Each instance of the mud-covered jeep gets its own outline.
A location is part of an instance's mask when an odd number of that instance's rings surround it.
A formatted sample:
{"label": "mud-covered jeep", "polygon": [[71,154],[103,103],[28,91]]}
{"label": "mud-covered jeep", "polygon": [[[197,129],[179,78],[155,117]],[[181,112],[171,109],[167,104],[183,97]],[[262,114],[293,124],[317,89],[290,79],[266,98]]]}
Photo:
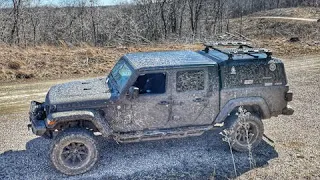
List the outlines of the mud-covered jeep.
{"label": "mud-covered jeep", "polygon": [[[232,140],[231,146],[238,151],[245,151],[258,145],[262,138],[264,129],[261,119],[266,119],[283,114],[291,115],[294,111],[286,105],[292,98],[292,94],[289,90],[283,63],[278,59],[271,57],[271,51],[253,48],[245,43],[217,43],[205,45],[205,49],[197,52],[189,51],[171,51],[134,53],[123,55],[106,78],[98,78],[90,80],[76,81],[54,86],[50,89],[43,103],[32,101],[30,109],[30,127],[34,134],[54,139],[50,152],[50,157],[54,167],[63,173],[70,175],[84,173],[93,167],[98,158],[98,150],[94,136],[101,135],[119,142],[136,142],[150,140],[196,136],[214,128],[216,124],[224,125],[228,132],[228,138]],[[239,114],[246,114],[239,119]],[[225,47],[218,49],[217,45]]]}

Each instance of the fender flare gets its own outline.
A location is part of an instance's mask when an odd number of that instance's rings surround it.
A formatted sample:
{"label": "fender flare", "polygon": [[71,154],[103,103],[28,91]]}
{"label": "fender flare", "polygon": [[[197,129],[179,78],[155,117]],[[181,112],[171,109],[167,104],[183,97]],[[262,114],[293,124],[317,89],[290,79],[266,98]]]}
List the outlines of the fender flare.
{"label": "fender flare", "polygon": [[[92,122],[93,124],[99,131],[102,135],[102,136],[107,137],[112,134],[112,130],[104,117],[99,111],[93,110],[81,110],[79,111],[74,111],[58,112],[49,114],[47,118],[46,117],[47,121],[56,121],[57,123],[62,122],[68,122],[78,120],[86,120]],[[53,126],[49,128],[52,128],[56,125],[53,125]]]}
{"label": "fender flare", "polygon": [[224,106],[223,108],[218,115],[214,122],[215,123],[222,123],[227,117],[236,107],[243,106],[249,106],[258,105],[260,108],[262,112],[262,118],[265,119],[270,118],[271,116],[269,108],[265,100],[261,97],[247,97],[245,98],[238,98],[229,100]]}

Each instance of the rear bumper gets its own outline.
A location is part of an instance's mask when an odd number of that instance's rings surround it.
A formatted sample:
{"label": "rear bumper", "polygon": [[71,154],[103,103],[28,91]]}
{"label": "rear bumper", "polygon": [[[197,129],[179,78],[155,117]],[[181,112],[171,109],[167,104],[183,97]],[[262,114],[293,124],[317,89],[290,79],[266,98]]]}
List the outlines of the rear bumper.
{"label": "rear bumper", "polygon": [[293,97],[293,93],[289,91],[289,93],[288,91],[285,95],[285,100],[288,102],[292,101]]}
{"label": "rear bumper", "polygon": [[[284,109],[283,107],[282,114],[285,115],[292,115],[294,113],[294,109],[287,105]],[[293,97],[293,93],[291,91],[287,91],[289,92],[286,92],[285,96],[285,100],[288,102],[292,101]]]}
{"label": "rear bumper", "polygon": [[46,130],[45,119],[45,113],[43,103],[35,102],[37,101],[32,101],[30,107],[29,116],[30,124],[28,124],[28,128],[29,130],[31,129],[34,134],[40,136],[44,135],[47,129]]}

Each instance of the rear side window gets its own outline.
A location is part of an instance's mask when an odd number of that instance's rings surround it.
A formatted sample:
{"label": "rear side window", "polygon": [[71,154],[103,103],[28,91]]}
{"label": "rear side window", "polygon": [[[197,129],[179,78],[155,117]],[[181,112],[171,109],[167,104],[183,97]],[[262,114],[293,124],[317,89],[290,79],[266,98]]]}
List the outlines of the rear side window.
{"label": "rear side window", "polygon": [[250,86],[265,86],[286,85],[286,78],[283,65],[282,63],[276,63],[273,70],[268,63],[253,63],[252,64],[232,65],[222,67],[222,84],[223,88],[247,87]]}
{"label": "rear side window", "polygon": [[177,72],[176,81],[176,91],[178,92],[195,91],[204,90],[205,82],[205,74],[204,70],[192,70],[190,71],[181,71]]}

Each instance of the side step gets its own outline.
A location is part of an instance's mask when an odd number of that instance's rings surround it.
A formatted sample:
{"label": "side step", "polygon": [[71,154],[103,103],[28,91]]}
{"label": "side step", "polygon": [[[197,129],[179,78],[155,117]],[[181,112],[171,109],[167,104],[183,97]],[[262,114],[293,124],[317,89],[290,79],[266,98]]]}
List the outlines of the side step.
{"label": "side step", "polygon": [[149,141],[152,140],[168,139],[175,138],[180,138],[192,136],[199,136],[203,134],[206,131],[213,129],[213,125],[208,125],[206,126],[187,127],[183,127],[168,129],[147,130],[142,131],[123,133],[117,133],[113,134],[115,135],[114,139],[118,142],[124,143],[131,142]]}

